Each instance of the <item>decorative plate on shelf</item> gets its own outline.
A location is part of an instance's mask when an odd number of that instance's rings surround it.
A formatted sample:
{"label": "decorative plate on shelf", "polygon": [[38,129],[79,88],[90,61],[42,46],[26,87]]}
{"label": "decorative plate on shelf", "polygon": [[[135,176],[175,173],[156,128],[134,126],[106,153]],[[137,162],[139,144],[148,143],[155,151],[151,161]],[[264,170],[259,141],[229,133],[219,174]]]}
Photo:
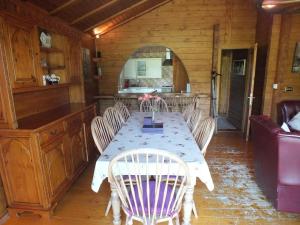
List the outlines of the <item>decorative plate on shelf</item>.
{"label": "decorative plate on shelf", "polygon": [[51,48],[51,37],[50,35],[43,32],[41,32],[40,36],[40,40],[42,44],[42,47]]}

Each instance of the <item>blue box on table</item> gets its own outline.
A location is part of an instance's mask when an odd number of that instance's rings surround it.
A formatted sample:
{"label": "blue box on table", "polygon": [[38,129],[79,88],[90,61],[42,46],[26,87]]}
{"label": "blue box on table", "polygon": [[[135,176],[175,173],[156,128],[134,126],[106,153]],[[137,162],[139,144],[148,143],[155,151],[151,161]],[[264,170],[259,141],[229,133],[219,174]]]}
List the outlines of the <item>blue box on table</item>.
{"label": "blue box on table", "polygon": [[142,128],[142,132],[149,133],[163,133],[163,124],[162,122],[158,122],[156,123],[152,121],[152,117],[144,117],[144,123]]}

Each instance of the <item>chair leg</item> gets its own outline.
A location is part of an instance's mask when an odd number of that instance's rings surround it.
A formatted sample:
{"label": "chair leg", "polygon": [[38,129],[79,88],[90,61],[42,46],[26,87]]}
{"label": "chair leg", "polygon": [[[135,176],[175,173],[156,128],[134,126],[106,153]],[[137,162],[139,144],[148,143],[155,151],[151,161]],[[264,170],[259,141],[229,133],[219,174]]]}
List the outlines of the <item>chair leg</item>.
{"label": "chair leg", "polygon": [[132,225],[133,223],[132,217],[130,216],[126,216],[126,223],[124,224],[128,225]]}
{"label": "chair leg", "polygon": [[105,216],[107,216],[112,205],[111,197],[110,199],[107,206],[105,213]]}
{"label": "chair leg", "polygon": [[180,225],[179,216],[178,214],[175,219],[176,219],[176,225]]}
{"label": "chair leg", "polygon": [[198,218],[197,210],[195,204],[194,200],[193,202],[193,206],[192,210],[194,215],[195,215],[196,218]]}

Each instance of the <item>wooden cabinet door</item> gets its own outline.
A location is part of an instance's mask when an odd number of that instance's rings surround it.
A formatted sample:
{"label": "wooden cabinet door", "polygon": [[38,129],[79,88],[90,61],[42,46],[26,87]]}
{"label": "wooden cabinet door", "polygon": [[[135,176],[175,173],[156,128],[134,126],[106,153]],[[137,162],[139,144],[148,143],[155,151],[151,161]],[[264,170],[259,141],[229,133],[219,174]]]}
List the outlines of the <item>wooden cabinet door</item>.
{"label": "wooden cabinet door", "polygon": [[34,26],[20,23],[20,21],[16,22],[11,20],[6,20],[6,34],[4,35],[6,38],[6,47],[9,76],[10,76],[11,82],[13,88],[17,88],[37,85],[36,62],[36,57],[35,57],[37,50],[35,45],[38,45],[35,35],[37,35]]}
{"label": "wooden cabinet door", "polygon": [[1,179],[0,182],[0,218],[6,214],[7,210],[6,208],[7,206],[5,195],[3,185]]}
{"label": "wooden cabinet door", "polygon": [[96,152],[97,154],[98,152],[95,146],[91,130],[91,123],[94,117],[96,116],[95,107],[92,107],[84,112],[84,127],[85,141],[88,157],[87,156],[88,161],[95,156]]}
{"label": "wooden cabinet door", "polygon": [[54,142],[42,148],[43,156],[43,163],[45,171],[45,175],[47,176],[48,195],[49,194],[50,199],[51,203],[55,198],[63,189],[66,186],[67,182],[67,171],[65,153],[66,150],[64,144],[62,137],[61,139],[58,139]]}
{"label": "wooden cabinet door", "polygon": [[72,156],[73,168],[74,173],[78,173],[76,172],[81,169],[82,166],[84,166],[87,160],[86,156],[86,152],[84,140],[83,126],[81,126],[80,130],[71,134],[70,139],[71,152]]}
{"label": "wooden cabinet door", "polygon": [[0,140],[1,168],[1,176],[6,190],[6,194],[9,206],[20,206],[24,205],[31,206],[37,206],[41,204],[41,198],[39,195],[38,169],[36,167],[35,158],[34,160],[33,153],[31,143],[29,138],[3,138]]}
{"label": "wooden cabinet door", "polygon": [[81,82],[82,77],[81,60],[81,45],[79,41],[77,41],[69,39],[69,47],[68,51],[69,57],[69,68],[70,78],[70,82],[76,83]]}
{"label": "wooden cabinet door", "polygon": [[66,139],[68,145],[68,149],[72,163],[72,169],[73,175],[77,174],[77,172],[83,168],[87,161],[86,148],[84,137],[84,129],[82,119],[80,114],[76,114],[78,115],[73,116],[66,121],[67,136]]}

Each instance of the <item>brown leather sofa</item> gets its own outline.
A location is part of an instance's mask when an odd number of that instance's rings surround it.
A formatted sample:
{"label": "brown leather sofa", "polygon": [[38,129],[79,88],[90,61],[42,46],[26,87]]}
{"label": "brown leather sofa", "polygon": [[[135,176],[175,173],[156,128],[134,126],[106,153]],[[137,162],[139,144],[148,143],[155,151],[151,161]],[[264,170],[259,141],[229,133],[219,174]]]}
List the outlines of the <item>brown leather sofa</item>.
{"label": "brown leather sofa", "polygon": [[250,118],[251,122],[251,132],[253,144],[254,162],[256,180],[259,186],[268,199],[270,199],[276,209],[281,211],[296,212],[300,213],[300,132],[296,132],[288,133],[281,130],[269,117],[263,116],[253,116]]}
{"label": "brown leather sofa", "polygon": [[287,122],[286,123],[290,120],[299,112],[300,112],[300,100],[287,100],[280,102],[277,106],[277,121],[279,126],[281,126],[283,122]]}

